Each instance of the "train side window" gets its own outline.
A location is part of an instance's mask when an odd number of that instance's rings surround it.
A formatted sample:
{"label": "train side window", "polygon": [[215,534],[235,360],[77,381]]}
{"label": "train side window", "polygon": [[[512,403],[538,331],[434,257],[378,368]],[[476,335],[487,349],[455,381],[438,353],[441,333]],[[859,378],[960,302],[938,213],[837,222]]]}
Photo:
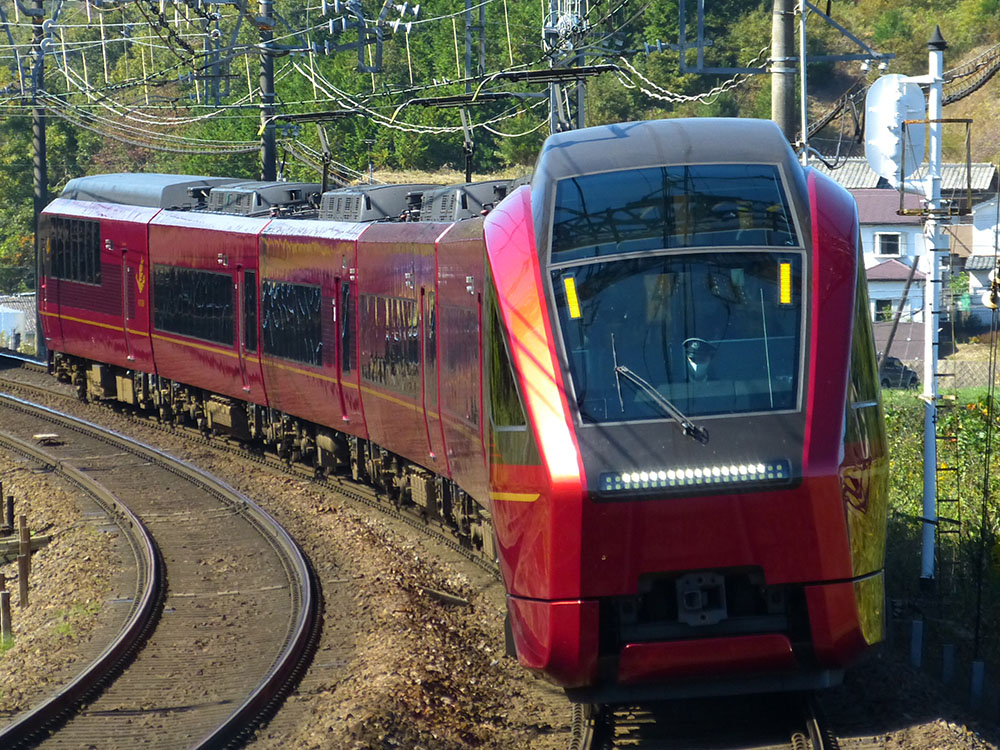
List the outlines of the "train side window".
{"label": "train side window", "polygon": [[373,327],[372,348],[368,361],[361,369],[362,378],[402,394],[417,395],[420,385],[419,359],[420,347],[417,304],[416,300],[374,295],[361,295],[365,322]]}
{"label": "train side window", "polygon": [[850,368],[848,386],[848,406],[845,421],[845,442],[849,445],[863,444],[867,446],[878,446],[884,441],[884,427],[880,406],[880,385],[878,377],[874,338],[870,318],[866,279],[863,264],[859,264],[850,358]]}
{"label": "train side window", "polygon": [[53,277],[71,281],[101,285],[100,225],[99,221],[53,216],[50,221],[52,255],[51,264],[51,273]]}
{"label": "train side window", "polygon": [[321,317],[322,299],[320,286],[264,280],[261,287],[262,346],[265,353],[286,359],[293,360],[316,366],[322,366],[322,322]]}
{"label": "train side window", "polygon": [[504,339],[503,330],[499,316],[499,310],[494,307],[490,316],[491,326],[488,343],[489,387],[490,418],[492,424],[498,427],[518,427],[523,429],[526,425],[526,418],[515,383],[510,357]]}
{"label": "train side window", "polygon": [[341,331],[341,352],[342,372],[347,373],[353,370],[354,350],[354,324],[349,281],[343,281],[341,287],[340,306],[339,310]]}
{"label": "train side window", "polygon": [[528,428],[524,406],[518,390],[499,310],[496,305],[494,297],[490,294],[487,302],[488,328],[485,339],[489,418],[488,422],[491,453],[497,457],[499,463],[510,466],[540,465],[540,458],[534,436]]}
{"label": "train side window", "polygon": [[244,323],[244,344],[246,350],[252,352],[257,350],[257,300],[256,271],[244,271],[243,301]]}
{"label": "train side window", "polygon": [[230,346],[234,345],[234,309],[233,279],[231,274],[165,265],[155,263],[153,270],[154,326],[157,330],[174,333]]}

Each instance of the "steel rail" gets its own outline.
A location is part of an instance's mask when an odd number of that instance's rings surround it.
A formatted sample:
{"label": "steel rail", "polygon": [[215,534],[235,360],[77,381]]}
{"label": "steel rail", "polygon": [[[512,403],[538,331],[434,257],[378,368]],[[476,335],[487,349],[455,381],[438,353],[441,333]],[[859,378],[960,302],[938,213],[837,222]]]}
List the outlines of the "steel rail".
{"label": "steel rail", "polygon": [[7,394],[0,394],[0,402],[10,407],[32,412],[43,419],[102,440],[118,449],[154,462],[212,495],[233,509],[257,530],[270,544],[286,568],[293,599],[298,606],[293,626],[288,631],[283,648],[261,681],[225,721],[192,746],[198,748],[219,747],[228,744],[250,730],[273,709],[299,676],[318,639],[321,599],[315,577],[306,557],[287,531],[271,516],[250,499],[226,483],[191,465],[160,450],[143,444],[120,433],[95,424]]}
{"label": "steel rail", "polygon": [[0,447],[46,466],[51,466],[55,472],[82,490],[108,514],[124,532],[135,555],[138,572],[137,594],[128,617],[118,634],[86,668],[56,692],[31,709],[17,716],[15,720],[0,730],[0,747],[11,748],[29,742],[41,732],[52,726],[113,677],[143,643],[155,624],[161,611],[166,588],[162,560],[154,539],[142,521],[107,489],[79,470],[40,448],[7,433],[0,433]]}

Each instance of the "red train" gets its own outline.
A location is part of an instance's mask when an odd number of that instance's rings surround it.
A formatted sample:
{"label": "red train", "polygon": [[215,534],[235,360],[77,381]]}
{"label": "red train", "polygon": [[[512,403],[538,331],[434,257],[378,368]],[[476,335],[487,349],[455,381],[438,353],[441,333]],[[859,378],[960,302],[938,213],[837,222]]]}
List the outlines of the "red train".
{"label": "red train", "polygon": [[628,123],[556,134],[546,140],[530,183],[505,194],[506,185],[361,187],[318,194],[318,187],[164,175],[116,175],[75,179],[41,216],[44,276],[38,303],[54,369],[92,399],[115,399],[313,462],[318,470],[348,472],[453,527],[465,540],[498,557],[508,594],[509,638],[521,663],[564,686],[573,700],[604,702],[672,695],[805,688],[825,685],[883,636],[883,575],[888,461],[855,204],[831,179],[801,166],[775,126],[765,121],[702,119]]}

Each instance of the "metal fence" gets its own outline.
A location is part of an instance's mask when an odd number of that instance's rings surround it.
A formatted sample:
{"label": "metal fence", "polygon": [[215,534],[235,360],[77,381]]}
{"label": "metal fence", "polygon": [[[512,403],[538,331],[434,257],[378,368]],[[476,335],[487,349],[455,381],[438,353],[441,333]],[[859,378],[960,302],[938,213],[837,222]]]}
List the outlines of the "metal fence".
{"label": "metal fence", "polygon": [[[989,362],[955,359],[939,360],[938,367],[938,372],[947,377],[939,382],[941,387],[947,390],[953,388],[988,387],[990,378]],[[1000,384],[1000,372],[994,379],[995,383]]]}
{"label": "metal fence", "polygon": [[0,295],[0,348],[29,355],[35,355],[36,349],[37,320],[35,309],[35,292],[11,295]]}

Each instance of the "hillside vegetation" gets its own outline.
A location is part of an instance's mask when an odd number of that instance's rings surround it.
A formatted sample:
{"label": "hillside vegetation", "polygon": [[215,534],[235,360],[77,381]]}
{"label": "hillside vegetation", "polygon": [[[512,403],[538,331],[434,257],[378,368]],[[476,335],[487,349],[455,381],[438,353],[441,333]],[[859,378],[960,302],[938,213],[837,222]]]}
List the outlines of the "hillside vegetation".
{"label": "hillside vegetation", "polygon": [[[143,0],[100,14],[100,20],[84,17],[81,3],[66,3],[53,38],[60,53],[46,57],[45,91],[49,94],[48,159],[50,192],[56,192],[72,176],[98,172],[153,171],[258,177],[260,120],[256,49],[258,29],[250,22],[234,23],[231,6],[171,5],[159,17],[159,3]],[[414,26],[386,24],[381,73],[361,73],[354,48],[328,55],[294,52],[275,59],[278,114],[354,109],[356,113],[325,125],[335,165],[367,173],[369,157],[377,170],[461,170],[464,164],[459,110],[404,105],[415,97],[441,97],[465,92],[461,79],[464,68],[463,0],[426,2]],[[622,70],[587,80],[586,124],[675,116],[770,116],[770,76],[749,76],[733,83],[728,76],[681,74],[677,51],[655,52],[657,39],[667,44],[678,42],[678,0],[592,0],[585,36],[575,39],[588,64],[615,63]],[[926,73],[926,41],[938,23],[949,43],[945,68],[956,66],[1000,41],[999,0],[836,0],[829,5],[830,16],[877,50],[897,55],[888,71],[909,74]],[[5,115],[0,121],[0,287],[4,286],[4,267],[31,265],[31,114],[20,94],[19,68],[8,55],[8,66],[0,66],[0,104]],[[531,164],[549,130],[546,86],[478,78],[470,88],[518,95],[468,108],[475,124],[474,172],[480,176]],[[772,0],[706,0],[707,66],[760,65],[769,56]],[[486,73],[549,67],[541,42],[545,1],[489,0],[486,9]],[[318,180],[319,130],[315,124],[278,124],[280,174],[290,179]],[[276,0],[276,38],[293,50],[309,43],[351,42],[353,31],[330,38],[315,5]],[[945,111],[946,116],[974,116],[973,153],[976,160],[1000,159],[1000,135],[983,126],[997,114],[1000,89],[991,81],[979,92]],[[858,63],[815,63],[809,65],[810,110],[814,118],[865,76]],[[807,24],[810,54],[858,52],[850,40],[813,13]],[[235,39],[234,55],[217,69],[201,53],[214,27],[222,40]],[[827,144],[860,153],[849,116],[826,128]],[[222,73],[218,102],[206,95],[206,75],[216,69]],[[30,42],[30,24],[11,27],[15,43]],[[384,4],[379,0],[364,0],[365,15],[374,19]],[[688,39],[694,38],[694,3],[688,0]],[[965,149],[954,137],[947,142],[956,155]],[[211,20],[205,8],[222,10],[222,20]],[[687,51],[688,65],[696,64],[695,50]]]}

